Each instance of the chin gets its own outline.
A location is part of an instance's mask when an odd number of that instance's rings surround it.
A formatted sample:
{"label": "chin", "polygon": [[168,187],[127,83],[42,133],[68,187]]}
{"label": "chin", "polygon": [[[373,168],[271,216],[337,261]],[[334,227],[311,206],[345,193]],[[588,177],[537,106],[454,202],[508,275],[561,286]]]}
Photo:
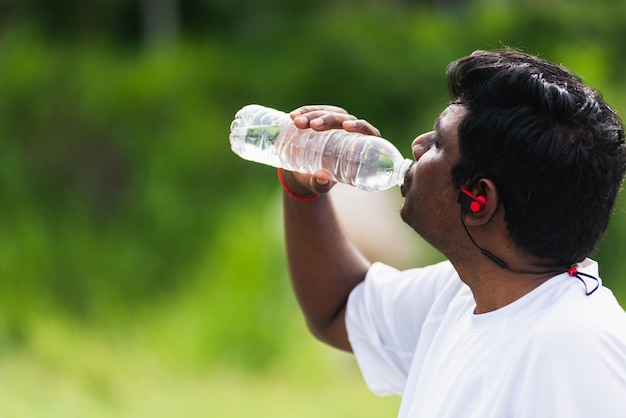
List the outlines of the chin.
{"label": "chin", "polygon": [[410,213],[410,209],[408,207],[406,199],[400,209],[400,216],[403,221],[408,225],[414,228],[413,224],[411,221]]}

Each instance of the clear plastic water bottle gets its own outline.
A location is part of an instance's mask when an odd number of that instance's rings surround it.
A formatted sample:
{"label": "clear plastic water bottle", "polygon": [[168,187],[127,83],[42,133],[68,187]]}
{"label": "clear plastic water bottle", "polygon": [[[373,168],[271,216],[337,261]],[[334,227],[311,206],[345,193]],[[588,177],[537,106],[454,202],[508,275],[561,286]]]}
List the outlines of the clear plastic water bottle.
{"label": "clear plastic water bottle", "polygon": [[316,131],[312,129],[298,129],[287,113],[258,105],[247,105],[238,111],[231,125],[230,141],[232,150],[244,159],[297,172],[310,173],[323,169],[328,172],[334,181],[352,185],[367,191],[379,191],[401,184],[412,160],[403,158],[395,146],[386,140],[376,136],[353,133],[338,129],[323,131]]}

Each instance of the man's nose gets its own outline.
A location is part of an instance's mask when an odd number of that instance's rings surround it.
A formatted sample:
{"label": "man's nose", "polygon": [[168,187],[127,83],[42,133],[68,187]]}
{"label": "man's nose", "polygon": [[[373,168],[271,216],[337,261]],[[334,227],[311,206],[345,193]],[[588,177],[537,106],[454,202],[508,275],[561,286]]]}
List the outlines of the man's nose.
{"label": "man's nose", "polygon": [[424,153],[430,149],[431,143],[429,137],[435,133],[433,132],[428,132],[419,136],[413,141],[412,146],[412,152],[415,160],[418,160]]}

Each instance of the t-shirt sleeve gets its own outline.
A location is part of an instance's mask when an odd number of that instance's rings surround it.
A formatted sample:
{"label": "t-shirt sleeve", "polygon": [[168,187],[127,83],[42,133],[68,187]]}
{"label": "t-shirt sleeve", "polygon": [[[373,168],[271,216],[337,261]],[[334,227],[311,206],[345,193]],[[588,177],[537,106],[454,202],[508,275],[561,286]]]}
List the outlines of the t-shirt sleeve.
{"label": "t-shirt sleeve", "polygon": [[419,340],[422,326],[441,291],[452,279],[458,276],[449,262],[444,262],[429,267],[400,271],[380,263],[375,263],[369,270],[365,280],[354,289],[349,298],[346,316],[346,326],[351,346],[366,383],[371,391],[380,396],[395,394],[402,395],[414,353]]}

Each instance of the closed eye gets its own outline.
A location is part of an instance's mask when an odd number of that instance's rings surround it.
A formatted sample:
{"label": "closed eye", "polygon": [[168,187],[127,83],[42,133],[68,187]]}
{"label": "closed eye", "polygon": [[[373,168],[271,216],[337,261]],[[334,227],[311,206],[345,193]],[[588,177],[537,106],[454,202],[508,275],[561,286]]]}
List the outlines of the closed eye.
{"label": "closed eye", "polygon": [[430,145],[435,147],[437,149],[441,148],[440,144],[437,140],[437,137],[434,131],[429,137],[428,140]]}
{"label": "closed eye", "polygon": [[435,118],[433,130],[429,138],[429,143],[437,149],[441,149],[441,146],[437,139],[438,135],[441,131],[441,122],[442,116],[441,114],[436,118]]}

